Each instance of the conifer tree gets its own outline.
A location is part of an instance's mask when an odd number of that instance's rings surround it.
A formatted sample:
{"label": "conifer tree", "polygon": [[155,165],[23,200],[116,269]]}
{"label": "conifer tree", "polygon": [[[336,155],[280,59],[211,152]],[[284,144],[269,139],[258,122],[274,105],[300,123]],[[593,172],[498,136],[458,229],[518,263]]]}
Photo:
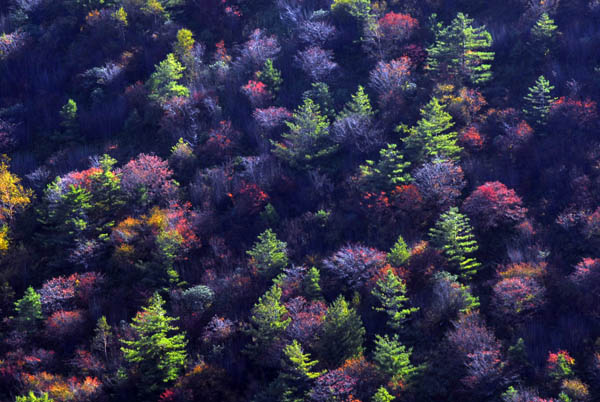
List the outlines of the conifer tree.
{"label": "conifer tree", "polygon": [[403,140],[408,150],[413,153],[415,161],[424,162],[441,158],[457,160],[462,149],[457,143],[457,133],[453,131],[449,131],[454,125],[451,115],[445,111],[445,106],[438,101],[434,96],[424,108],[420,110],[421,118],[417,123],[417,125],[409,129],[402,125],[398,127],[398,131],[403,131],[409,135]]}
{"label": "conifer tree", "polygon": [[389,191],[400,185],[408,183],[412,180],[411,174],[404,171],[412,164],[408,161],[404,161],[404,157],[397,148],[397,144],[388,144],[378,152],[380,156],[379,161],[375,162],[371,160],[367,160],[365,165],[359,166],[360,172],[359,182],[365,191]]}
{"label": "conifer tree", "polygon": [[276,235],[270,228],[261,233],[258,237],[252,248],[246,252],[250,259],[250,265],[254,267],[261,275],[269,279],[280,273],[282,269],[288,265],[287,246],[285,242],[279,240]]}
{"label": "conifer tree", "polygon": [[15,310],[17,314],[15,319],[17,328],[27,333],[31,333],[35,331],[40,321],[43,317],[41,307],[41,297],[30,285],[25,292],[22,298],[15,302]]}
{"label": "conifer tree", "polygon": [[333,154],[337,149],[337,145],[333,144],[330,137],[329,126],[329,120],[321,114],[319,105],[315,104],[311,99],[307,98],[292,116],[292,122],[286,122],[289,132],[282,134],[283,142],[270,141],[274,147],[273,152],[277,157],[285,160],[293,167],[300,169],[307,169],[314,166],[321,160]]}
{"label": "conifer tree", "polygon": [[281,400],[290,401],[302,401],[306,400],[307,394],[310,389],[312,381],[324,373],[324,371],[320,372],[310,371],[319,361],[310,360],[310,355],[304,352],[300,343],[296,339],[283,349],[284,357],[282,364],[282,370],[279,378],[285,385],[284,398]]}
{"label": "conifer tree", "polygon": [[385,387],[381,386],[374,395],[372,399],[372,402],[391,402],[395,400],[395,397],[390,394]]}
{"label": "conifer tree", "polygon": [[253,341],[246,346],[246,353],[252,358],[260,362],[268,348],[272,344],[278,342],[283,332],[287,327],[291,320],[287,315],[287,309],[281,302],[282,289],[277,285],[273,285],[258,301],[254,306],[251,313],[250,323],[250,327],[247,332]]}
{"label": "conifer tree", "polygon": [[178,82],[181,79],[186,68],[176,59],[173,53],[167,55],[166,59],[160,62],[159,65],[155,66],[155,71],[151,76],[147,84],[150,92],[149,99],[163,103],[170,98],[174,96],[186,97],[189,96],[189,90]]}
{"label": "conifer tree", "polygon": [[407,349],[399,340],[397,334],[390,338],[388,335],[381,336],[376,334],[375,349],[373,353],[373,359],[379,369],[384,373],[391,377],[392,381],[400,381],[405,383],[414,375],[417,370],[410,361],[412,349]]}
{"label": "conifer tree", "polygon": [[535,85],[529,88],[528,93],[524,98],[526,104],[523,112],[529,122],[537,127],[543,127],[546,123],[547,118],[550,110],[551,104],[557,99],[549,95],[554,88],[546,78],[542,74],[536,81]]}
{"label": "conifer tree", "polygon": [[131,325],[134,333],[134,340],[121,339],[123,345],[121,349],[125,359],[131,366],[132,372],[139,380],[141,394],[153,394],[162,389],[164,384],[177,378],[184,366],[187,356],[185,348],[187,343],[184,333],[179,333],[169,336],[172,332],[177,332],[179,328],[170,324],[178,319],[168,316],[164,307],[164,300],[156,292],[149,300],[148,305],[136,314]]}
{"label": "conifer tree", "polygon": [[359,86],[357,92],[351,96],[352,100],[347,103],[342,111],[339,116],[341,118],[347,117],[353,115],[358,115],[366,117],[372,117],[375,113],[372,108],[368,95],[364,92],[364,88],[361,86]]}
{"label": "conifer tree", "polygon": [[434,228],[430,228],[429,235],[433,245],[443,251],[449,262],[455,266],[459,271],[462,278],[468,279],[476,273],[481,264],[471,255],[478,250],[478,246],[475,237],[472,232],[472,228],[467,217],[459,212],[457,207],[453,207],[440,216]]}
{"label": "conifer tree", "polygon": [[277,94],[279,91],[283,82],[280,71],[274,67],[272,59],[267,59],[264,65],[262,70],[256,73],[256,78],[265,84],[269,90],[274,94]]}
{"label": "conifer tree", "polygon": [[494,58],[494,52],[491,52],[492,38],[484,26],[472,27],[473,20],[462,13],[458,13],[455,19],[445,28],[442,24],[436,24],[435,43],[428,50],[427,69],[438,74],[445,74],[452,80],[460,83],[468,81],[475,85],[483,84],[491,79],[491,63]]}
{"label": "conifer tree", "polygon": [[382,307],[374,307],[374,310],[384,312],[388,315],[388,325],[395,330],[400,330],[410,314],[418,311],[418,308],[406,308],[405,305],[408,300],[406,293],[406,285],[390,268],[385,277],[378,280],[371,294],[376,297]]}
{"label": "conifer tree", "polygon": [[26,395],[16,397],[15,402],[52,402],[55,400],[49,398],[48,393],[45,392],[40,394],[40,396],[36,396],[34,392],[33,391],[28,391],[30,392]]}
{"label": "conifer tree", "polygon": [[312,266],[307,272],[304,278],[303,282],[303,286],[304,294],[310,299],[315,300],[322,299],[322,295],[320,283],[320,272],[317,267]]}
{"label": "conifer tree", "polygon": [[549,56],[556,46],[558,33],[557,32],[557,25],[554,24],[554,20],[546,13],[542,13],[530,31],[530,38],[526,45],[537,61],[539,61]]}
{"label": "conifer tree", "polygon": [[329,307],[324,319],[321,336],[319,338],[317,348],[322,361],[329,367],[337,367],[347,359],[362,354],[365,331],[359,315],[354,309],[350,307],[347,301],[340,295]]}
{"label": "conifer tree", "polygon": [[387,256],[388,261],[392,266],[399,267],[403,265],[410,257],[411,253],[407,245],[402,236],[399,236],[397,240],[389,252]]}

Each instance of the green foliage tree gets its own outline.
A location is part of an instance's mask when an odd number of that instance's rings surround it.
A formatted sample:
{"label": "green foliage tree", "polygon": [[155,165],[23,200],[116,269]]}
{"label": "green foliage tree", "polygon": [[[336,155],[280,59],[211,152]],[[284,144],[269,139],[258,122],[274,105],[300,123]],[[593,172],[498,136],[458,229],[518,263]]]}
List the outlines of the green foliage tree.
{"label": "green foliage tree", "polygon": [[331,141],[329,130],[329,120],[321,114],[320,107],[310,99],[306,98],[293,115],[291,122],[286,122],[289,132],[282,134],[284,142],[278,142],[271,140],[272,145],[274,146],[273,153],[278,157],[286,161],[293,167],[301,169],[307,169],[312,167],[320,161],[336,152],[338,146]]}
{"label": "green foliage tree", "polygon": [[159,65],[155,66],[155,71],[151,76],[147,83],[148,88],[150,93],[149,98],[160,103],[164,103],[168,99],[175,96],[185,97],[189,96],[189,90],[178,82],[181,79],[186,68],[176,59],[174,54],[171,53],[167,55],[166,59],[160,62]]}
{"label": "green foliage tree", "polygon": [[554,23],[554,20],[546,13],[542,13],[530,31],[530,38],[526,45],[534,58],[538,62],[549,56],[556,46],[558,37],[557,27]]}
{"label": "green foliage tree", "polygon": [[385,148],[382,148],[379,152],[380,157],[377,163],[371,160],[367,160],[365,165],[360,165],[359,185],[366,191],[389,191],[400,185],[408,183],[413,180],[411,176],[406,170],[412,163],[404,161],[404,157],[401,152],[397,149],[397,144],[387,144]]}
{"label": "green foliage tree", "polygon": [[143,307],[143,311],[137,313],[133,320],[132,327],[134,334],[134,340],[121,339],[123,345],[121,349],[125,359],[131,366],[133,374],[139,378],[139,389],[142,394],[154,394],[162,389],[164,384],[176,379],[184,367],[187,356],[185,348],[187,343],[184,333],[177,333],[171,336],[169,334],[178,331],[178,327],[170,324],[178,319],[167,315],[164,306],[164,301],[157,292],[149,300],[147,307]]}
{"label": "green foliage tree", "polygon": [[272,59],[267,59],[264,65],[262,70],[256,73],[256,78],[265,84],[272,93],[277,94],[279,91],[283,82],[280,71],[274,67]]}
{"label": "green foliage tree", "polygon": [[359,20],[365,20],[369,17],[371,10],[371,5],[369,0],[334,0],[331,6],[331,10],[334,15],[338,15],[343,16],[348,15],[353,17]]}
{"label": "green foliage tree", "polygon": [[406,283],[400,278],[390,269],[384,278],[379,279],[372,291],[372,295],[376,297],[380,303],[380,307],[374,307],[374,310],[384,312],[388,315],[388,320],[387,324],[392,328],[396,330],[401,330],[409,315],[420,309],[414,307],[410,308],[405,307],[406,303],[409,299],[406,295]]}
{"label": "green foliage tree", "polygon": [[53,402],[54,400],[55,399],[50,399],[47,393],[41,393],[40,396],[36,396],[34,392],[30,391],[27,395],[19,396],[17,396],[15,402]]}
{"label": "green foliage tree", "polygon": [[112,328],[108,323],[105,316],[103,316],[98,319],[94,333],[91,346],[92,350],[96,351],[100,353],[104,356],[105,361],[108,361],[109,355],[109,350],[111,343],[112,345],[113,337]]}
{"label": "green foliage tree", "polygon": [[34,333],[40,321],[43,317],[41,307],[41,297],[30,285],[25,292],[22,298],[15,302],[15,310],[17,314],[15,321],[17,328],[27,333]]}
{"label": "green foliage tree", "polygon": [[399,340],[397,334],[390,338],[388,335],[381,336],[376,334],[375,349],[373,353],[373,359],[379,369],[384,373],[391,377],[393,381],[400,381],[404,383],[408,382],[418,369],[409,361],[412,354],[412,349],[407,349]]}
{"label": "green foliage tree", "polygon": [[178,30],[176,37],[176,41],[173,46],[174,51],[180,61],[185,62],[186,59],[190,57],[190,55],[195,43],[192,32],[185,28],[183,28]]}
{"label": "green foliage tree", "polygon": [[60,122],[61,132],[54,137],[61,142],[66,142],[73,141],[77,140],[77,136],[79,127],[78,120],[78,110],[77,103],[72,99],[68,99],[67,103],[63,105],[59,113],[60,115]]}
{"label": "green foliage tree", "polygon": [[443,158],[454,160],[458,160],[462,149],[457,143],[457,133],[453,131],[449,131],[454,125],[451,115],[445,111],[445,106],[438,101],[434,96],[424,108],[420,110],[421,118],[417,123],[417,125],[409,129],[404,125],[399,126],[397,130],[402,131],[409,135],[403,139],[408,151],[413,153],[415,160],[421,162]]}
{"label": "green foliage tree", "polygon": [[543,127],[546,123],[551,105],[556,99],[549,94],[554,88],[546,78],[542,74],[535,82],[534,86],[530,87],[527,94],[524,98],[525,105],[523,112],[529,122],[536,127]]}
{"label": "green foliage tree", "polygon": [[287,309],[281,302],[282,289],[277,285],[273,285],[258,301],[254,306],[251,312],[250,326],[246,333],[252,337],[252,342],[247,345],[245,351],[250,357],[260,363],[268,347],[279,340],[283,332],[289,324],[291,320],[287,315]]}
{"label": "green foliage tree", "polygon": [[428,55],[426,68],[430,71],[447,76],[453,81],[460,83],[468,81],[475,85],[483,84],[489,81],[492,76],[490,63],[494,60],[494,52],[491,52],[492,38],[485,26],[473,27],[473,19],[459,12],[456,17],[447,27],[439,23],[434,24],[435,43],[427,49]]}
{"label": "green foliage tree", "polygon": [[390,394],[384,386],[381,386],[374,395],[372,399],[372,402],[391,402],[396,398]]}
{"label": "green foliage tree", "polygon": [[337,367],[347,359],[362,354],[365,331],[361,319],[355,309],[351,308],[346,300],[340,295],[329,307],[324,319],[321,335],[318,340],[317,347],[321,360],[329,367]]}
{"label": "green foliage tree", "polygon": [[342,118],[353,115],[358,115],[368,117],[372,117],[375,113],[372,108],[368,95],[364,92],[364,88],[361,86],[359,86],[357,92],[351,96],[352,100],[347,103],[342,111],[339,116]]}
{"label": "green foliage tree", "polygon": [[334,103],[333,97],[327,84],[322,82],[315,82],[311,84],[311,89],[304,92],[302,98],[303,100],[310,99],[314,101],[319,107],[322,114],[330,119],[333,119],[335,114]]}
{"label": "green foliage tree", "polygon": [[322,295],[320,283],[320,272],[317,267],[312,266],[307,272],[302,284],[303,286],[304,293],[309,299],[316,300],[321,299]]}
{"label": "green foliage tree", "polygon": [[406,243],[401,235],[400,235],[395,243],[389,252],[387,256],[388,261],[392,266],[399,267],[403,265],[411,256],[411,252]]}
{"label": "green foliage tree", "polygon": [[478,249],[478,245],[472,230],[468,217],[460,213],[456,207],[451,207],[448,211],[442,214],[436,223],[435,227],[430,229],[429,234],[432,244],[443,251],[449,262],[459,270],[461,278],[468,279],[477,273],[478,269],[482,265],[472,256]]}
{"label": "green foliage tree", "polygon": [[246,252],[250,259],[249,263],[263,276],[270,279],[276,276],[284,268],[288,265],[287,246],[285,242],[279,240],[276,235],[270,228],[261,233],[252,248]]}

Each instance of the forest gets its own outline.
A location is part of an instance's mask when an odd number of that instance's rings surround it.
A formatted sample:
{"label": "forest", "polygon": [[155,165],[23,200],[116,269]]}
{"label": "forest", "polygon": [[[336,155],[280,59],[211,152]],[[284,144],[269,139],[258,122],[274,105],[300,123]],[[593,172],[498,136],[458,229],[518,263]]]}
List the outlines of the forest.
{"label": "forest", "polygon": [[591,402],[600,400],[600,138],[600,0],[0,0],[0,402]]}

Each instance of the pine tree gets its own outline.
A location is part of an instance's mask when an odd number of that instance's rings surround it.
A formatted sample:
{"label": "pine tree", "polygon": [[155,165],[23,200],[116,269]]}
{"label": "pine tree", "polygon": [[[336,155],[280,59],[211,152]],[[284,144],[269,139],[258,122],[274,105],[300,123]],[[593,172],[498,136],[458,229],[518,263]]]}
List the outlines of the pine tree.
{"label": "pine tree", "polygon": [[534,57],[538,62],[543,59],[549,56],[551,52],[555,49],[557,41],[557,25],[554,24],[554,20],[546,13],[543,13],[538,19],[530,32],[530,38],[527,44],[527,46]]}
{"label": "pine tree", "polygon": [[27,333],[34,333],[40,321],[43,317],[41,307],[41,297],[31,286],[27,288],[23,297],[15,302],[15,310],[17,314],[15,320],[17,328]]}
{"label": "pine tree", "polygon": [[160,62],[159,65],[155,66],[155,71],[151,76],[147,84],[150,92],[149,98],[160,103],[163,103],[170,98],[176,96],[185,97],[189,96],[189,90],[178,82],[181,79],[186,68],[175,58],[174,54],[171,53],[167,55],[166,59]]}
{"label": "pine tree", "polygon": [[484,26],[478,27],[472,27],[473,19],[460,12],[456,17],[446,28],[440,24],[436,24],[435,41],[434,45],[428,49],[427,69],[436,73],[444,73],[459,84],[466,80],[475,85],[483,84],[491,79],[491,63],[494,58],[494,52],[491,52],[492,38]]}
{"label": "pine tree", "polygon": [[318,340],[317,348],[322,361],[329,367],[337,367],[347,359],[362,354],[365,331],[360,317],[354,309],[349,306],[348,302],[340,295],[329,307],[328,311],[324,319],[321,335]]}
{"label": "pine tree", "polygon": [[280,71],[274,67],[272,59],[267,59],[264,65],[262,70],[256,73],[256,78],[262,82],[267,86],[268,90],[275,94],[277,94],[279,91],[283,82]]}
{"label": "pine tree", "polygon": [[380,157],[377,163],[371,160],[367,160],[365,165],[359,167],[360,171],[359,184],[366,191],[389,191],[400,185],[408,183],[413,180],[409,173],[404,171],[412,164],[403,160],[404,156],[397,150],[397,144],[387,144],[385,148],[382,148],[379,152]]}
{"label": "pine tree", "polygon": [[399,267],[401,266],[410,258],[411,254],[410,250],[407,245],[402,236],[399,236],[397,240],[391,249],[387,256],[388,261],[392,266]]}
{"label": "pine tree", "polygon": [[288,265],[287,246],[285,242],[279,240],[276,235],[270,228],[259,235],[251,250],[246,252],[250,259],[250,265],[257,269],[258,273],[269,279],[275,277],[284,268]]}
{"label": "pine tree", "polygon": [[347,117],[353,115],[358,115],[366,117],[372,117],[375,113],[372,108],[368,95],[364,92],[364,88],[361,86],[359,86],[357,92],[352,95],[352,100],[347,103],[342,111],[339,116],[341,118]]}
{"label": "pine tree", "polygon": [[274,147],[273,152],[276,156],[286,161],[293,167],[300,169],[307,169],[314,166],[321,160],[333,154],[337,149],[337,145],[333,144],[330,138],[329,127],[329,122],[327,118],[321,114],[320,107],[308,98],[304,102],[296,111],[293,115],[291,122],[286,122],[289,132],[282,134],[284,141],[280,142],[270,141]]}
{"label": "pine tree", "polygon": [[452,207],[445,213],[440,216],[434,228],[430,228],[429,235],[433,245],[443,251],[449,262],[459,270],[461,277],[467,279],[474,276],[481,264],[471,255],[479,249],[468,218],[460,213],[456,207]]}
{"label": "pine tree", "polygon": [[549,95],[554,88],[550,83],[542,74],[536,81],[535,85],[529,88],[528,93],[524,98],[526,104],[523,112],[529,122],[537,127],[543,127],[546,123],[547,118],[550,110],[551,105],[556,99]]}
{"label": "pine tree", "polygon": [[284,356],[281,373],[279,378],[285,385],[284,400],[295,401],[306,401],[307,393],[310,389],[312,381],[322,375],[325,371],[319,372],[310,371],[319,361],[310,360],[310,355],[303,352],[301,344],[296,339],[290,344],[283,349]]}
{"label": "pine tree", "polygon": [[154,394],[162,389],[164,384],[176,379],[183,368],[187,357],[185,348],[187,343],[184,333],[179,333],[169,336],[169,334],[179,330],[177,326],[172,326],[170,322],[178,320],[167,315],[164,306],[164,300],[156,292],[149,300],[147,307],[143,307],[142,312],[138,312],[134,318],[131,326],[135,335],[133,340],[120,339],[124,346],[121,349],[125,359],[131,366],[133,374],[139,378],[139,389],[141,394]]}
{"label": "pine tree", "polygon": [[385,387],[381,386],[374,395],[372,399],[372,402],[391,402],[395,400],[395,397],[390,394]]}
{"label": "pine tree", "polygon": [[433,97],[431,101],[420,111],[421,117],[416,126],[409,129],[402,125],[398,127],[398,131],[404,131],[410,135],[403,140],[408,150],[414,154],[414,159],[419,162],[424,162],[441,158],[457,160],[462,149],[457,143],[457,133],[453,131],[449,131],[454,125],[451,115],[445,111],[445,106],[439,102],[437,98]]}
{"label": "pine tree", "polygon": [[375,287],[372,291],[372,295],[376,297],[382,307],[374,307],[374,310],[384,312],[388,315],[388,325],[395,330],[400,330],[410,314],[418,311],[418,308],[406,308],[405,305],[409,299],[406,295],[406,286],[403,280],[398,278],[390,268],[385,277],[378,280]]}
{"label": "pine tree", "polygon": [[313,300],[317,300],[322,299],[322,295],[320,283],[320,272],[317,268],[313,266],[307,272],[304,278],[303,283],[303,287],[304,293],[309,299]]}
{"label": "pine tree", "polygon": [[282,289],[277,285],[273,285],[258,301],[254,306],[251,313],[250,323],[250,327],[247,332],[251,337],[253,341],[246,346],[246,353],[258,362],[260,362],[270,345],[279,341],[280,337],[287,327],[291,320],[287,315],[287,309],[281,302]]}
{"label": "pine tree", "polygon": [[376,334],[375,347],[373,355],[373,359],[379,369],[384,373],[391,377],[392,381],[399,381],[406,383],[416,373],[417,368],[413,366],[410,360],[412,349],[407,349],[399,340],[397,334],[391,338],[387,335],[381,336]]}

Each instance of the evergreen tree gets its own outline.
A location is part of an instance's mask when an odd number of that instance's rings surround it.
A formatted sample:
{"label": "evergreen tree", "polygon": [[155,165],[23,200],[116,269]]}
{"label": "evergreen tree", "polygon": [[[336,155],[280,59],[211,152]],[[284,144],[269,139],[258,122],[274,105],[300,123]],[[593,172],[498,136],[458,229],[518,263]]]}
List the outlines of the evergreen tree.
{"label": "evergreen tree", "polygon": [[164,384],[177,378],[184,366],[187,356],[185,349],[187,343],[184,333],[179,333],[169,336],[169,334],[179,330],[177,326],[172,326],[170,322],[178,320],[167,315],[164,306],[164,300],[156,292],[149,300],[147,307],[143,307],[143,311],[137,313],[133,320],[132,327],[134,334],[134,340],[120,339],[124,345],[121,349],[125,359],[131,366],[132,372],[139,380],[141,394],[153,394],[162,389]]}
{"label": "evergreen tree", "polygon": [[362,354],[365,331],[360,317],[354,309],[349,306],[348,302],[340,295],[329,307],[324,319],[321,336],[319,337],[317,348],[322,361],[329,367],[337,367],[347,359]]}
{"label": "evergreen tree", "polygon": [[409,136],[403,139],[408,150],[414,154],[414,159],[420,162],[424,162],[441,158],[457,160],[462,149],[457,143],[457,133],[453,131],[449,131],[454,125],[451,115],[445,111],[445,106],[441,104],[437,98],[433,97],[429,103],[424,108],[420,110],[421,117],[416,126],[409,129],[402,125],[397,130],[406,132]]}
{"label": "evergreen tree", "polygon": [[428,49],[427,69],[439,74],[445,74],[452,80],[461,83],[466,80],[475,85],[483,84],[490,80],[492,75],[490,68],[495,55],[490,50],[492,43],[492,37],[485,27],[472,27],[473,20],[462,13],[458,13],[455,19],[446,28],[441,24],[435,24],[435,44]]}
{"label": "evergreen tree", "polygon": [[372,291],[372,295],[376,297],[382,307],[374,307],[374,310],[384,312],[388,315],[388,325],[395,330],[400,330],[410,314],[418,311],[418,308],[406,308],[405,305],[408,300],[406,293],[406,284],[390,269],[385,277],[378,280],[375,287]]}
{"label": "evergreen tree", "polygon": [[365,165],[359,167],[360,171],[359,184],[366,191],[392,191],[396,186],[408,183],[413,180],[409,173],[404,171],[412,164],[403,160],[404,156],[397,149],[397,144],[387,144],[387,146],[379,151],[380,158],[377,163],[371,160],[367,160]]}
{"label": "evergreen tree", "polygon": [[316,372],[310,371],[319,361],[311,361],[309,354],[305,354],[300,343],[296,339],[293,342],[285,347],[283,351],[284,355],[281,372],[277,381],[281,383],[279,386],[282,390],[279,400],[283,402],[301,402],[307,400],[307,394],[311,387],[311,382],[325,372]]}
{"label": "evergreen tree", "polygon": [[166,59],[160,62],[159,65],[155,66],[155,71],[151,76],[147,84],[150,92],[149,98],[160,103],[163,103],[170,98],[176,96],[185,97],[189,96],[189,90],[178,82],[181,79],[186,68],[175,58],[174,54],[171,53],[167,55]]}
{"label": "evergreen tree", "polygon": [[372,402],[391,402],[395,400],[395,397],[390,394],[385,387],[381,386],[374,395],[372,399]]}
{"label": "evergreen tree", "polygon": [[392,266],[399,267],[403,265],[410,257],[411,253],[402,236],[399,236],[397,240],[391,249],[387,256],[388,261]]}
{"label": "evergreen tree", "polygon": [[554,88],[550,83],[542,74],[536,81],[535,85],[529,88],[528,93],[524,98],[526,104],[523,112],[530,123],[537,127],[543,127],[546,123],[547,118],[550,110],[551,105],[556,99],[549,95]]}
{"label": "evergreen tree", "polygon": [[68,99],[67,103],[63,105],[60,111],[60,123],[61,131],[54,136],[54,138],[61,142],[68,142],[77,140],[79,126],[78,121],[78,110],[77,103],[72,99]]}
{"label": "evergreen tree", "polygon": [[293,115],[291,122],[286,122],[289,132],[282,134],[284,141],[280,142],[270,141],[274,147],[273,152],[276,156],[286,161],[293,167],[301,169],[307,169],[317,164],[317,162],[333,154],[337,149],[337,145],[333,144],[330,138],[329,127],[329,122],[327,118],[321,114],[320,107],[310,99],[305,99],[303,104],[299,107]]}
{"label": "evergreen tree", "polygon": [[286,243],[277,239],[276,235],[270,228],[259,235],[251,250],[246,252],[250,259],[250,265],[257,269],[258,273],[269,279],[273,278],[284,268],[288,265],[287,247]]}
{"label": "evergreen tree", "polygon": [[17,396],[15,402],[52,402],[55,400],[49,398],[48,393],[41,393],[40,396],[36,396],[34,392],[30,391],[27,395],[21,396]]}
{"label": "evergreen tree", "polygon": [[322,299],[322,295],[320,283],[320,272],[317,268],[313,266],[307,272],[304,278],[303,283],[303,287],[304,293],[309,299],[313,300],[317,300]]}
{"label": "evergreen tree", "polygon": [[250,323],[250,327],[247,332],[251,337],[253,341],[246,346],[246,353],[252,358],[260,363],[270,345],[279,341],[280,337],[287,327],[291,320],[287,315],[287,309],[281,302],[282,289],[277,285],[273,285],[258,301],[254,306],[251,313]]}
{"label": "evergreen tree", "polygon": [[15,320],[17,328],[27,333],[33,333],[36,329],[40,321],[43,317],[41,307],[41,297],[30,285],[25,292],[23,297],[15,302],[15,310],[17,314]]}
{"label": "evergreen tree", "polygon": [[471,255],[478,250],[478,246],[475,237],[472,232],[472,228],[467,217],[459,212],[457,207],[452,207],[448,211],[441,215],[436,223],[435,227],[430,229],[429,234],[433,245],[443,251],[449,262],[455,266],[459,271],[462,278],[468,279],[476,273],[481,264]]}
{"label": "evergreen tree", "polygon": [[256,73],[256,78],[265,84],[271,93],[277,94],[279,91],[283,82],[280,71],[274,67],[272,59],[267,59],[262,70]]}
{"label": "evergreen tree", "polygon": [[417,370],[410,362],[410,358],[412,353],[412,349],[407,349],[399,340],[397,334],[391,338],[387,335],[384,336],[376,335],[375,348],[373,355],[373,359],[379,369],[384,373],[391,377],[392,381],[401,381],[403,384],[410,380]]}
{"label": "evergreen tree", "polygon": [[342,118],[354,115],[358,115],[366,117],[372,117],[375,113],[372,108],[368,95],[364,92],[364,88],[361,86],[359,86],[357,92],[352,95],[352,100],[347,103],[342,111],[338,117]]}
{"label": "evergreen tree", "polygon": [[303,93],[302,97],[303,101],[309,99],[313,100],[319,107],[322,114],[330,119],[334,118],[335,113],[333,96],[330,92],[329,87],[326,83],[320,82],[315,82],[311,84],[311,88]]}
{"label": "evergreen tree", "polygon": [[547,13],[543,13],[538,19],[530,32],[530,38],[526,45],[534,57],[534,61],[538,62],[549,56],[556,46],[558,33],[557,32],[557,27],[554,23],[554,21]]}

